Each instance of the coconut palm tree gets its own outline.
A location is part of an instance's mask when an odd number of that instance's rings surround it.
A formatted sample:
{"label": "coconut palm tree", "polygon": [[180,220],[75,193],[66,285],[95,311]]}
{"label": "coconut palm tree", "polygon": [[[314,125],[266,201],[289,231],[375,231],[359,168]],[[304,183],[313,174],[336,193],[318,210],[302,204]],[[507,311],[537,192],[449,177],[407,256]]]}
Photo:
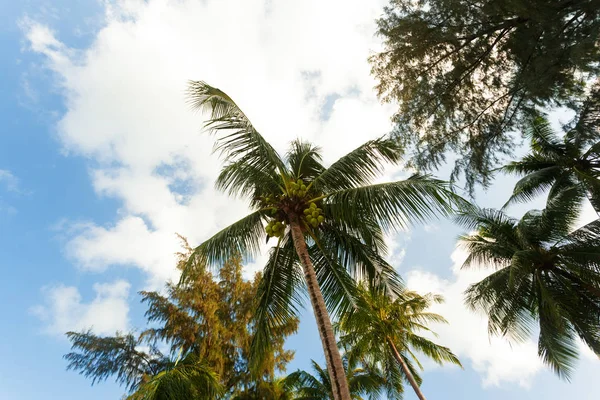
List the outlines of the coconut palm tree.
{"label": "coconut palm tree", "polygon": [[576,124],[570,128],[562,138],[554,131],[546,118],[539,116],[531,121],[527,134],[531,140],[531,153],[525,156],[521,160],[512,162],[500,169],[508,173],[523,176],[516,184],[512,195],[507,204],[522,201],[527,201],[550,189],[549,196],[550,200],[563,190],[572,187],[577,188],[575,203],[579,205],[587,197],[596,211],[600,213],[600,123],[597,116],[585,107]]}
{"label": "coconut palm tree", "polygon": [[264,381],[257,385],[246,393],[234,396],[232,400],[260,400],[264,399],[279,400],[292,400],[296,399],[296,393],[292,385],[284,377],[279,377],[268,381]]}
{"label": "coconut palm tree", "polygon": [[[533,210],[527,213],[519,220],[512,218],[497,210],[481,209],[466,213],[457,218],[462,225],[476,232],[461,237],[462,244],[469,254],[463,267],[476,265],[490,268],[494,271],[488,277],[470,286],[466,292],[466,303],[475,310],[484,310],[489,317],[489,333],[503,335],[520,341],[530,336],[534,328],[539,325],[538,354],[561,377],[568,379],[578,354],[576,337],[580,338],[596,354],[600,355],[600,219],[574,231],[570,231],[575,218],[567,209],[573,198],[563,193],[557,196],[544,211]],[[572,188],[566,192],[575,192],[580,189]]]}
{"label": "coconut palm tree", "polygon": [[201,361],[195,353],[190,353],[180,362],[175,362],[171,368],[161,372],[154,376],[145,378],[137,390],[131,395],[127,397],[127,400],[174,400],[185,399],[212,400],[217,398],[222,394],[223,390],[216,373],[205,363]]}
{"label": "coconut palm tree", "polygon": [[[299,370],[288,375],[285,379],[287,385],[296,389],[296,400],[328,400],[333,399],[333,391],[330,377],[326,370],[313,360],[311,359],[314,375],[305,371]],[[344,357],[343,360],[346,370],[346,378],[348,382],[351,398],[354,400],[362,400],[366,396],[371,399],[376,399],[386,384],[385,378],[380,372],[375,369],[362,368],[354,363],[349,363],[348,358]]]}
{"label": "coconut palm tree", "polygon": [[435,335],[427,326],[430,323],[448,323],[442,316],[427,311],[433,303],[443,302],[442,296],[429,294],[420,295],[413,291],[405,290],[398,294],[389,294],[383,286],[361,284],[358,288],[359,294],[356,307],[353,311],[342,316],[337,327],[342,335],[340,341],[344,347],[350,349],[348,354],[351,359],[359,358],[368,364],[375,365],[380,364],[384,371],[387,379],[393,385],[388,385],[388,397],[397,399],[402,391],[402,380],[407,379],[420,400],[426,399],[419,387],[422,381],[415,366],[422,367],[414,351],[418,351],[440,364],[448,362],[461,366],[460,362],[449,348],[439,345],[418,334],[423,331]]}
{"label": "coconut palm tree", "polygon": [[211,113],[205,127],[217,136],[215,150],[224,157],[225,165],[217,179],[216,187],[232,195],[248,199],[252,212],[219,232],[196,248],[191,259],[198,258],[211,265],[218,265],[236,252],[246,257],[255,257],[259,252],[261,242],[274,238],[276,243],[265,266],[255,308],[257,331],[253,341],[253,358],[258,360],[270,343],[271,332],[285,320],[296,316],[304,284],[313,308],[331,379],[334,384],[334,399],[349,400],[350,396],[341,359],[328,313],[342,313],[354,303],[354,282],[351,275],[372,279],[378,277],[386,282],[391,290],[400,290],[401,284],[394,270],[381,256],[385,253],[384,232],[404,227],[408,224],[451,213],[453,206],[462,200],[450,191],[446,183],[426,176],[415,175],[405,180],[390,183],[370,184],[381,173],[385,162],[398,163],[400,151],[395,141],[383,138],[369,141],[326,168],[321,162],[320,150],[311,144],[297,140],[293,141],[287,155],[283,157],[259,134],[247,117],[226,93],[203,82],[194,81],[189,84],[189,98],[191,107]]}

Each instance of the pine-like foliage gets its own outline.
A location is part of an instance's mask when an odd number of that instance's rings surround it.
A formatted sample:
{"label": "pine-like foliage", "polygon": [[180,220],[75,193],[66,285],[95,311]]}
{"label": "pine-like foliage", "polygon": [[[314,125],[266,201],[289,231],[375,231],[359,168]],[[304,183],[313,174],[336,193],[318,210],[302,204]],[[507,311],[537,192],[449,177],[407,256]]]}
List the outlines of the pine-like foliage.
{"label": "pine-like foliage", "polygon": [[[163,399],[160,394],[175,385],[179,390],[194,393],[199,390],[195,382],[216,380],[215,392],[221,392],[228,397],[253,393],[274,381],[276,371],[283,371],[286,365],[293,357],[293,352],[283,349],[285,338],[297,330],[298,319],[287,319],[286,323],[274,327],[271,345],[252,375],[249,371],[249,361],[250,345],[255,334],[253,318],[253,306],[261,276],[257,275],[253,281],[243,280],[241,258],[233,254],[220,268],[219,273],[216,277],[204,266],[197,264],[190,268],[187,280],[183,285],[167,284],[166,296],[155,292],[142,292],[142,301],[148,305],[146,316],[151,327],[136,337],[132,333],[110,337],[99,337],[90,332],[71,332],[67,334],[72,343],[73,351],[65,356],[69,363],[68,368],[78,371],[94,383],[113,376],[133,394],[132,399]],[[187,266],[191,250],[184,239],[185,251],[179,254],[178,269],[183,270]],[[168,355],[161,353],[158,348],[166,345],[169,349]],[[204,398],[201,391],[197,397],[182,396],[177,398]],[[177,365],[171,360],[182,359]]]}
{"label": "pine-like foliage", "polygon": [[559,1],[555,0],[426,0],[416,1],[392,0],[380,19],[378,32],[384,39],[384,50],[371,58],[373,73],[379,81],[378,92],[383,99],[400,103],[396,117],[398,135],[403,141],[418,146],[413,162],[419,168],[434,168],[444,161],[449,150],[461,155],[455,165],[454,176],[464,171],[468,184],[489,183],[489,172],[504,154],[510,153],[515,140],[508,134],[522,116],[536,107],[570,103],[572,99],[581,95],[585,81],[597,76],[600,53],[600,0]]}
{"label": "pine-like foliage", "polygon": [[458,217],[458,222],[475,233],[461,237],[462,244],[469,254],[463,267],[478,266],[490,268],[494,270],[489,276],[469,287],[466,293],[466,303],[475,310],[483,310],[489,317],[489,332],[518,340],[529,338],[535,328],[539,326],[538,351],[540,356],[560,377],[569,378],[578,355],[578,337],[592,350],[600,356],[600,219],[572,232],[574,213],[568,212],[572,198],[567,192],[555,197],[544,211],[533,210],[527,213],[519,220],[509,217],[500,211],[485,209],[477,210]]}
{"label": "pine-like foliage", "polygon": [[128,390],[132,391],[137,389],[145,377],[153,376],[167,369],[171,364],[170,359],[161,353],[156,346],[150,346],[144,350],[140,349],[138,338],[131,333],[125,334],[118,333],[113,337],[99,337],[89,330],[82,332],[68,332],[67,336],[71,342],[73,351],[64,356],[69,363],[67,369],[78,371],[87,378],[91,378],[93,384],[107,379],[114,376],[117,383],[124,385]]}
{"label": "pine-like foliage", "polygon": [[548,120],[541,116],[534,118],[530,123],[526,135],[531,141],[531,153],[527,155],[518,161],[514,161],[502,168],[503,172],[524,176],[515,186],[513,194],[507,204],[522,201],[527,201],[549,190],[548,203],[554,201],[555,197],[571,188],[576,190],[570,190],[573,199],[566,205],[572,211],[579,209],[582,201],[587,198],[599,214],[600,211],[600,89],[595,89],[584,104],[581,113],[571,124],[566,126],[566,131],[562,137],[553,131]]}
{"label": "pine-like foliage", "polygon": [[[388,398],[400,398],[403,392],[403,381],[410,382],[409,374],[419,386],[422,380],[418,372],[423,368],[416,356],[416,352],[421,353],[440,365],[446,362],[461,366],[458,359],[449,348],[437,344],[421,335],[427,333],[434,334],[427,325],[434,323],[447,323],[443,317],[427,310],[435,303],[442,303],[443,297],[431,294],[421,295],[406,289],[392,297],[379,285],[368,286],[363,284],[359,286],[359,295],[356,308],[351,312],[343,315],[337,326],[340,336],[340,344],[347,349],[347,355],[351,361],[359,360],[365,364],[382,370],[385,381],[384,389]],[[402,362],[397,358],[401,356]]]}

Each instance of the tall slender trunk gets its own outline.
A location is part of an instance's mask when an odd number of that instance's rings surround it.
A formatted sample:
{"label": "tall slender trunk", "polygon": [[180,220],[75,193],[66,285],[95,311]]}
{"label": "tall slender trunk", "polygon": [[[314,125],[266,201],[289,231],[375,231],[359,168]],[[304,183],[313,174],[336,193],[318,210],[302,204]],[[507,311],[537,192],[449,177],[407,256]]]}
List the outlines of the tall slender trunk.
{"label": "tall slender trunk", "polygon": [[399,353],[397,349],[392,340],[388,336],[387,340],[393,352],[395,358],[399,363],[415,392],[417,396],[420,400],[426,400],[425,396],[424,396],[419,387],[407,365]]}
{"label": "tall slender trunk", "polygon": [[331,379],[334,400],[351,400],[351,398],[344,368],[324,299],[320,290],[314,268],[311,261],[297,215],[290,215],[290,227],[295,249],[302,264],[309,295],[315,316],[326,359],[327,368]]}

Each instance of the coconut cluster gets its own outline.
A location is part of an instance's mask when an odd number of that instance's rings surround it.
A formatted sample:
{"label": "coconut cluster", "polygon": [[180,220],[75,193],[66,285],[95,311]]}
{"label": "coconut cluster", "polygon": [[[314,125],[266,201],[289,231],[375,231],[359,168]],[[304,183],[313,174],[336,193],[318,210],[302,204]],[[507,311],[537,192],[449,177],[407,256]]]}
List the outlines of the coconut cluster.
{"label": "coconut cluster", "polygon": [[315,203],[310,203],[309,207],[304,210],[303,212],[305,216],[306,222],[315,228],[319,226],[324,220],[323,210],[317,207]]}
{"label": "coconut cluster", "polygon": [[268,235],[268,236],[277,237],[282,237],[284,233],[285,229],[285,222],[280,221],[273,219],[266,225],[265,230]]}
{"label": "coconut cluster", "polygon": [[295,196],[300,198],[304,197],[307,193],[307,187],[301,179],[296,180],[298,181],[291,181],[289,185],[289,191],[291,196]]}

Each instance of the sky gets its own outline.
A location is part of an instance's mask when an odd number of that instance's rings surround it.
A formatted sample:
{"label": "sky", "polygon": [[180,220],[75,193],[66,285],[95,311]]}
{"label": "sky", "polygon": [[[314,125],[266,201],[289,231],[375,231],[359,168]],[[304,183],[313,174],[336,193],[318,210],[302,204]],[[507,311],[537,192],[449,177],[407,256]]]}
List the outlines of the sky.
{"label": "sky", "polygon": [[[161,288],[168,279],[175,278],[175,254],[179,249],[178,232],[195,245],[244,214],[245,204],[215,191],[213,183],[221,162],[212,152],[213,139],[201,131],[203,116],[191,111],[185,100],[186,82],[191,79],[205,81],[226,91],[242,108],[265,138],[283,153],[291,140],[300,137],[321,145],[327,164],[367,140],[389,133],[394,106],[377,101],[367,57],[380,48],[374,21],[386,3],[382,0],[366,1],[173,0],[1,1],[0,26],[0,120],[0,324],[3,333],[0,343],[0,399],[118,399],[125,391],[111,380],[91,386],[91,382],[66,368],[62,355],[70,350],[64,332],[91,328],[101,335],[144,328],[144,318],[137,291]],[[463,289],[485,276],[485,270],[460,270],[465,254],[454,245],[461,230],[448,221],[439,220],[390,236],[390,258],[411,289],[445,295],[446,302],[436,308],[451,324],[433,327],[439,343],[449,346],[463,362],[464,369],[425,364],[423,391],[429,398],[484,399],[594,399],[600,361],[584,348],[571,384],[556,378],[537,358],[535,339],[517,345],[487,335],[485,316],[469,312],[462,304]],[[308,367],[311,359],[323,362],[322,352],[311,310],[304,310],[299,332],[286,342],[297,354],[288,371]],[[516,180],[500,176],[490,190],[476,194],[479,205],[500,208]],[[543,199],[509,209],[516,216],[543,205]],[[263,266],[264,256],[247,262],[245,276],[250,277]],[[391,168],[382,179],[401,179],[407,172]],[[564,112],[552,113],[553,123],[566,122]],[[586,204],[581,224],[594,217]],[[417,398],[407,389],[406,399]],[[437,175],[447,177],[446,167]]]}

